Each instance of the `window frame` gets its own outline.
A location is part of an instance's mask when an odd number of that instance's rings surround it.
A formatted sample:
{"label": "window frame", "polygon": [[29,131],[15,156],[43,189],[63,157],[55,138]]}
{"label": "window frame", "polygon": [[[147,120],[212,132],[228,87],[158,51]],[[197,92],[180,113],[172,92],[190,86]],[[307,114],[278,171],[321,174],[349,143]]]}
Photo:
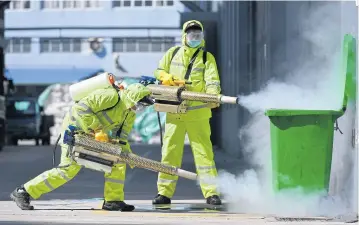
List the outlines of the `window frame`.
{"label": "window frame", "polygon": [[[112,3],[112,9],[131,8],[138,8],[136,9],[143,8],[156,8],[171,7],[175,7],[176,3],[174,0],[113,0]],[[135,4],[139,2],[141,2],[139,6]],[[125,3],[127,3],[130,2],[130,5],[125,5]],[[171,2],[169,5],[168,2]],[[148,3],[151,2],[150,4]],[[118,5],[117,3],[118,1]]]}
{"label": "window frame", "polygon": [[[99,10],[103,9],[103,5],[101,0],[57,0],[60,2],[60,6],[57,8],[51,8],[45,7],[45,3],[48,2],[52,2],[55,0],[41,0],[41,10],[48,11],[59,11],[63,10],[67,11],[71,11],[90,10]],[[94,7],[93,5],[90,7],[86,7],[86,2],[97,2],[96,5],[98,6]],[[71,7],[66,8],[65,5],[66,2],[70,2]],[[77,4],[75,3],[79,3],[80,6],[78,7],[73,7]]]}
{"label": "window frame", "polygon": [[[32,6],[31,2],[33,1],[29,0],[13,0],[11,1],[10,1],[6,8],[5,9],[5,10],[12,11],[24,11],[22,12],[26,11],[30,11],[32,10]],[[29,8],[21,7],[23,8],[14,8],[14,4],[18,2],[26,4],[25,2],[27,2],[29,4]]]}
{"label": "window frame", "polygon": [[[62,54],[60,53],[71,54],[78,54],[83,52],[84,50],[82,46],[83,42],[83,38],[75,37],[67,37],[55,38],[51,37],[49,38],[45,37],[41,37],[40,39],[39,37],[39,50],[40,54],[48,54],[57,53]],[[69,49],[68,51],[64,51],[64,46],[65,44],[69,44]],[[48,44],[47,50],[43,50],[46,49],[43,47],[46,41]],[[52,47],[57,45],[58,44],[58,50],[54,51]],[[80,47],[79,51],[74,49],[78,49],[74,46],[78,43]],[[55,42],[59,41],[56,44]]]}
{"label": "window frame", "polygon": [[[167,47],[170,46],[171,47],[176,45],[176,39],[175,37],[167,36],[145,36],[141,37],[113,37],[112,40],[112,52],[115,53],[161,53],[166,51],[170,48]],[[142,47],[146,46],[141,44],[143,44],[147,44],[147,48],[148,49]],[[140,50],[142,49],[146,49],[147,50]],[[156,46],[156,48],[153,47]],[[160,46],[160,48],[157,47]],[[133,46],[134,43],[134,48]],[[128,48],[130,47],[131,49]]]}
{"label": "window frame", "polygon": [[[30,54],[32,51],[32,38],[30,37],[11,37],[9,38],[5,38],[6,43],[5,50],[4,52],[7,54]],[[14,43],[13,42],[18,40],[20,41],[19,45],[20,47],[20,51],[13,52]],[[25,41],[29,41],[29,51],[24,51],[24,47],[26,43],[25,42]]]}

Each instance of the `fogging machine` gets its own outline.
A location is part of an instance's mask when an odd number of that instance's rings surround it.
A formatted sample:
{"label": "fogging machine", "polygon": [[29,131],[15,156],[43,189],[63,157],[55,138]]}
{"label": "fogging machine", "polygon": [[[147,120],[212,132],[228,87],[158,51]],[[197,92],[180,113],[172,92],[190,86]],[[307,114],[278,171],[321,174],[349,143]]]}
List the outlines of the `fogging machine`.
{"label": "fogging machine", "polygon": [[239,104],[239,98],[237,97],[226,96],[224,95],[210,94],[198,92],[188,91],[186,88],[186,84],[192,84],[188,81],[178,80],[173,80],[178,86],[171,86],[156,84],[156,79],[152,77],[146,76],[142,76],[140,82],[142,84],[148,87],[151,92],[151,96],[154,100],[154,107],[155,111],[159,112],[182,113],[186,113],[189,109],[185,101],[199,101],[205,103],[231,104]]}
{"label": "fogging machine", "polygon": [[112,168],[115,164],[122,163],[156,172],[160,172],[181,177],[192,180],[197,180],[197,174],[195,173],[183,170],[174,166],[168,165],[149,159],[137,155],[127,151],[123,151],[118,142],[114,139],[109,142],[103,142],[95,140],[92,136],[79,131],[75,127],[70,125],[68,130],[65,130],[63,142],[69,146],[69,154],[72,159],[80,165],[82,165],[90,169],[107,173],[111,173]]}

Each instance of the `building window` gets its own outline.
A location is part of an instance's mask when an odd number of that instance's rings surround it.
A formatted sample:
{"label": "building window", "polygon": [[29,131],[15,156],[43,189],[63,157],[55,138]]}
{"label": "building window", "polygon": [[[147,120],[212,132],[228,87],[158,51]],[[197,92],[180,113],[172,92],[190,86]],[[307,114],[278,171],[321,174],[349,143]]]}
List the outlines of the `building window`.
{"label": "building window", "polygon": [[142,6],[142,0],[135,0],[134,2],[134,6],[138,7]]}
{"label": "building window", "polygon": [[131,5],[131,0],[124,0],[123,3],[124,6],[126,7],[130,7]]}
{"label": "building window", "polygon": [[145,0],[145,6],[152,6],[152,0]]}
{"label": "building window", "polygon": [[150,51],[150,47],[151,43],[150,39],[146,38],[140,38],[142,39],[138,39],[138,51],[141,52],[146,52]]}
{"label": "building window", "polygon": [[112,2],[112,6],[113,8],[122,7],[132,7],[130,6],[139,7],[157,7],[174,6],[174,0],[133,0],[113,0]]}
{"label": "building window", "polygon": [[124,48],[126,52],[137,52],[137,47],[136,38],[126,38],[126,42],[125,43]]}
{"label": "building window", "polygon": [[100,6],[100,0],[86,0],[85,3],[85,8],[99,8]]}
{"label": "building window", "polygon": [[63,8],[66,9],[76,8],[80,8],[82,7],[81,3],[83,2],[79,0],[65,0],[67,1],[63,1]]}
{"label": "building window", "polygon": [[120,38],[117,38],[113,39],[113,52],[122,52],[126,51],[124,49],[124,39]]}
{"label": "building window", "polygon": [[[113,8],[122,7],[130,7],[131,5],[131,0],[113,0],[112,2],[112,6]],[[140,0],[135,0],[135,6],[138,6],[139,4],[142,5],[142,1]]]}
{"label": "building window", "polygon": [[163,52],[167,50],[175,45],[175,38],[169,37],[145,37],[147,38],[141,37],[133,37],[129,38],[114,38],[113,41],[113,52]]}
{"label": "building window", "polygon": [[112,3],[112,7],[121,7],[121,5],[122,1],[120,0],[113,0]]}
{"label": "building window", "polygon": [[93,8],[97,8],[101,7],[101,3],[100,0],[42,0],[41,4],[43,9],[74,9]]}
{"label": "building window", "polygon": [[174,40],[174,38],[165,38],[164,41],[164,51],[168,51],[167,50],[175,45]]}
{"label": "building window", "polygon": [[45,0],[47,1],[42,1],[42,8],[51,9],[58,9],[62,8],[62,1],[58,0],[52,0],[54,1]]}
{"label": "building window", "polygon": [[82,42],[80,38],[40,38],[40,52],[45,53],[61,52],[68,53],[81,52],[82,48],[81,49]]}
{"label": "building window", "polygon": [[161,52],[163,51],[162,46],[163,48],[163,42],[162,38],[152,38],[151,47],[151,51],[154,52]]}
{"label": "building window", "polygon": [[155,0],[156,4],[156,6],[164,6],[164,1],[162,0]]}
{"label": "building window", "polygon": [[30,9],[30,0],[15,0],[11,1],[8,5],[7,3],[6,9],[15,10],[19,10]]}
{"label": "building window", "polygon": [[31,38],[11,38],[6,40],[6,53],[27,53],[31,52]]}

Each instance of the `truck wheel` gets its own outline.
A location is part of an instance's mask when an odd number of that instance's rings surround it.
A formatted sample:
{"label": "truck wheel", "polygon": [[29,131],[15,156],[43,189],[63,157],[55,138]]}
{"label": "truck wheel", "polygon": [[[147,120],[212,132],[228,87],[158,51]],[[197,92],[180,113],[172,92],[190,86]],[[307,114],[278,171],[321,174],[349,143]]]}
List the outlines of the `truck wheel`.
{"label": "truck wheel", "polygon": [[18,139],[14,138],[12,138],[11,143],[12,145],[17,146],[18,144]]}
{"label": "truck wheel", "polygon": [[42,139],[42,145],[50,145],[50,137],[46,137]]}

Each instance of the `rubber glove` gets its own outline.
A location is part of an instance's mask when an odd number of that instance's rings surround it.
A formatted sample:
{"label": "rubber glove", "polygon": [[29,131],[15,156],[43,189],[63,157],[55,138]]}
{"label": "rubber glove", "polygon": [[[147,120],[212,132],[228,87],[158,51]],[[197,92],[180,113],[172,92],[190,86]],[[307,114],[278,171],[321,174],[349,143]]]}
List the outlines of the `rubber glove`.
{"label": "rubber glove", "polygon": [[109,142],[109,138],[107,134],[101,130],[100,132],[96,132],[95,135],[95,140],[102,142]]}
{"label": "rubber glove", "polygon": [[161,73],[159,78],[163,85],[171,86],[175,86],[178,84],[174,83],[174,80],[178,80],[179,79],[178,77],[171,74],[165,73],[167,72],[162,72],[164,73]]}

